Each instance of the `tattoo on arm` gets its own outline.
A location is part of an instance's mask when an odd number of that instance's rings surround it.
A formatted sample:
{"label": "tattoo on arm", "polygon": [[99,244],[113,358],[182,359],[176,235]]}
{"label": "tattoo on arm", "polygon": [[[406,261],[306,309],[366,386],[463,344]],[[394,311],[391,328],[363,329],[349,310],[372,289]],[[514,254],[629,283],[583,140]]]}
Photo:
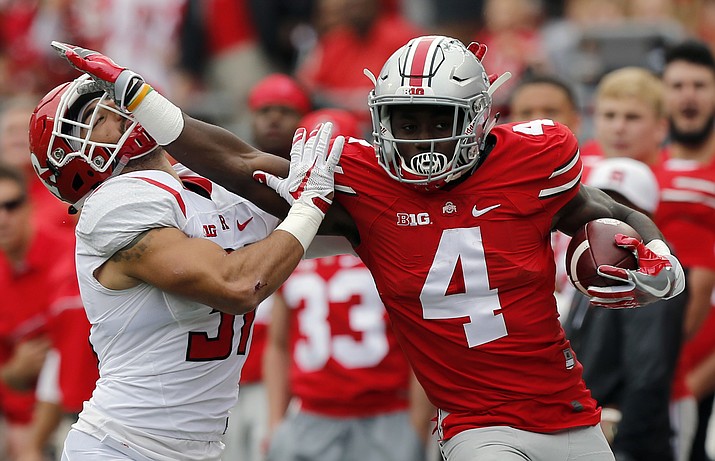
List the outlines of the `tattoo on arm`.
{"label": "tattoo on arm", "polygon": [[111,261],[119,263],[120,262],[130,262],[139,260],[146,251],[147,251],[148,245],[153,237],[151,234],[151,229],[140,234],[126,246],[114,254],[110,259]]}

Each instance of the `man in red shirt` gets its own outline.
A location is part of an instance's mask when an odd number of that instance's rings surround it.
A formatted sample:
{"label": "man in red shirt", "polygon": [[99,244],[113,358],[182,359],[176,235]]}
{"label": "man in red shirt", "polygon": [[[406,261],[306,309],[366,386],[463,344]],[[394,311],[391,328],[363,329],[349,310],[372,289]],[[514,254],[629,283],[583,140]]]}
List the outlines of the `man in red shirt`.
{"label": "man in red shirt", "polygon": [[0,166],[0,290],[3,294],[0,310],[0,407],[8,427],[6,442],[9,459],[15,459],[21,453],[25,454],[32,446],[41,452],[48,438],[36,439],[34,432],[35,384],[49,348],[57,349],[62,360],[57,374],[59,378],[52,387],[60,392],[58,403],[62,403],[66,412],[78,412],[83,401],[89,398],[97,377],[96,364],[88,344],[89,326],[81,306],[74,268],[74,241],[68,233],[57,232],[53,225],[33,223],[32,204],[21,171],[7,166]]}
{"label": "man in red shirt", "polygon": [[[593,304],[607,308],[637,307],[681,293],[685,284],[682,268],[663,241],[660,231],[646,216],[611,200],[607,195],[580,184],[581,165],[575,136],[564,126],[549,120],[494,126],[490,96],[507,77],[489,77],[480,62],[487,49],[475,42],[468,47],[450,37],[428,36],[411,40],[388,59],[379,75],[371,77],[375,86],[368,99],[373,122],[374,144],[352,138],[346,142],[335,177],[336,202],[322,230],[346,237],[372,274],[398,340],[428,398],[439,409],[438,424],[443,456],[450,461],[469,461],[486,457],[503,460],[614,460],[599,425],[600,410],[582,381],[582,368],[573,355],[558,318],[554,296],[555,264],[549,238],[554,228],[571,235],[588,221],[605,216],[623,220],[639,231],[643,241],[618,236],[616,243],[638,254],[638,270],[600,266],[602,276],[620,282],[614,287],[588,287]],[[110,90],[144,127],[182,161],[269,207],[278,207],[261,188],[249,183],[251,175],[271,186],[288,204],[293,200],[288,191],[300,186],[301,173],[278,179],[289,171],[285,160],[254,152],[229,132],[189,118],[135,74],[99,54],[60,44],[55,45],[72,64],[92,75],[99,86]],[[189,155],[196,148],[202,155]]]}
{"label": "man in red shirt", "polygon": [[[670,138],[664,161],[654,170],[660,184],[661,200],[654,218],[688,270],[688,304],[686,308],[685,341],[683,346],[674,384],[674,412],[680,449],[685,453],[691,452],[690,439],[693,439],[691,459],[705,459],[705,440],[712,408],[715,371],[715,316],[711,298],[715,284],[715,180],[715,130],[713,124],[715,113],[715,60],[708,46],[701,42],[687,41],[667,51],[662,79],[665,89],[666,110],[669,122]],[[688,434],[689,426],[698,428]],[[687,409],[695,406],[696,400],[699,408]]]}
{"label": "man in red shirt", "polygon": [[369,82],[363,75],[364,67],[376,73],[391,53],[410,39],[421,34],[420,30],[400,16],[386,11],[379,0],[351,0],[347,8],[340,2],[323,1],[317,2],[318,20],[329,15],[332,6],[337,22],[321,32],[317,43],[300,64],[296,72],[297,77],[309,90],[321,105],[346,109],[356,115],[362,124],[361,128],[369,126],[369,114],[365,107],[365,98],[371,88]]}

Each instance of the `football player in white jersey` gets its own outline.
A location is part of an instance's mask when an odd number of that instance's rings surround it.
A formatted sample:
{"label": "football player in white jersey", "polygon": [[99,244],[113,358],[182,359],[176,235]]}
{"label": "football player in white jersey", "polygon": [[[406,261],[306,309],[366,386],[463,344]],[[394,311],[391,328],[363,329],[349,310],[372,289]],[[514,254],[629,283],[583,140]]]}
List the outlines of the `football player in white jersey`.
{"label": "football player in white jersey", "polygon": [[329,149],[332,125],[324,124],[307,136],[305,130],[296,131],[291,153],[296,181],[291,188],[296,201],[282,222],[235,194],[177,164],[173,166],[158,143],[86,75],[51,90],[39,103],[30,120],[31,158],[37,174],[52,193],[81,212],[77,226],[76,264],[82,298],[91,326],[90,340],[99,359],[100,379],[65,442],[62,460],[130,459],[135,460],[220,460],[229,410],[236,401],[241,368],[248,350],[255,307],[281,285],[300,261],[313,238],[333,197],[333,171],[341,152],[341,139]]}

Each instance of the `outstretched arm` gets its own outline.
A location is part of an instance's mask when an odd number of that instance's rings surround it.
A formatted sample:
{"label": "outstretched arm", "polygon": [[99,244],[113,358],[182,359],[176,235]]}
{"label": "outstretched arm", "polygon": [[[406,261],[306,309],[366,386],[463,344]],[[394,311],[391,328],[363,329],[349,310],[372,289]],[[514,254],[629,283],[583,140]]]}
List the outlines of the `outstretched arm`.
{"label": "outstretched arm", "polygon": [[[286,177],[289,170],[289,161],[260,151],[226,130],[190,117],[144,82],[143,78],[134,72],[118,65],[109,58],[95,51],[58,42],[51,42],[54,49],[74,67],[92,77],[95,86],[85,91],[103,90],[108,93],[122,110],[130,112],[146,131],[178,161],[207,178],[248,199],[266,211],[278,217],[285,217],[290,206],[269,188],[254,181],[252,175],[255,170],[261,170],[280,177]],[[345,235],[354,246],[360,241],[353,220],[342,207],[333,205],[321,226],[320,234]]]}
{"label": "outstretched arm", "polygon": [[271,189],[255,181],[252,176],[254,170],[263,170],[285,178],[289,170],[289,162],[284,158],[260,151],[225,129],[204,122],[183,114],[184,126],[179,136],[172,142],[166,146],[167,151],[177,160],[199,174],[208,178],[234,192],[248,199],[270,213],[284,218],[290,205],[282,199]]}

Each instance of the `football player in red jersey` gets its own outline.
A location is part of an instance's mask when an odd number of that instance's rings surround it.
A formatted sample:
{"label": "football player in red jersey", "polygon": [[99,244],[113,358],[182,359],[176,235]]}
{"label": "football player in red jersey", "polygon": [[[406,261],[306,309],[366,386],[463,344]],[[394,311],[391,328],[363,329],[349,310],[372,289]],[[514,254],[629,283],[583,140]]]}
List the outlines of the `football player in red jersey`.
{"label": "football player in red jersey", "polygon": [[[434,411],[426,401],[422,390],[412,377],[409,367],[392,331],[371,274],[354,254],[303,260],[279,291],[271,313],[268,342],[264,359],[264,374],[268,390],[272,432],[267,459],[277,461],[294,461],[308,459],[315,461],[358,459],[389,461],[417,461],[424,458],[422,439],[426,439],[429,431],[427,427]],[[401,450],[392,449],[397,440]]]}
{"label": "football player in red jersey", "polygon": [[[397,337],[430,401],[439,409],[438,425],[443,456],[449,461],[492,460],[613,460],[613,456],[599,427],[600,410],[582,381],[582,366],[576,361],[559,323],[554,296],[555,264],[549,236],[555,228],[571,235],[585,222],[600,217],[613,217],[629,223],[643,236],[644,242],[623,238],[616,243],[637,253],[640,268],[630,271],[602,265],[601,275],[621,282],[617,287],[589,287],[593,305],[609,308],[636,307],[680,293],[684,288],[684,274],[651,219],[580,183],[581,166],[576,139],[566,127],[548,119],[495,126],[491,108],[492,94],[507,77],[490,78],[480,62],[487,48],[474,42],[467,47],[450,37],[426,36],[409,41],[389,58],[379,75],[371,78],[375,86],[367,101],[372,115],[374,144],[353,138],[346,142],[336,176],[336,205],[324,223],[323,231],[345,236],[371,271]],[[98,87],[104,89],[178,159],[198,171],[268,207],[272,206],[262,190],[249,182],[251,175],[266,183],[288,202],[297,178],[283,160],[256,152],[229,132],[188,117],[135,74],[98,53],[55,42],[55,48],[77,68],[92,75]]]}

